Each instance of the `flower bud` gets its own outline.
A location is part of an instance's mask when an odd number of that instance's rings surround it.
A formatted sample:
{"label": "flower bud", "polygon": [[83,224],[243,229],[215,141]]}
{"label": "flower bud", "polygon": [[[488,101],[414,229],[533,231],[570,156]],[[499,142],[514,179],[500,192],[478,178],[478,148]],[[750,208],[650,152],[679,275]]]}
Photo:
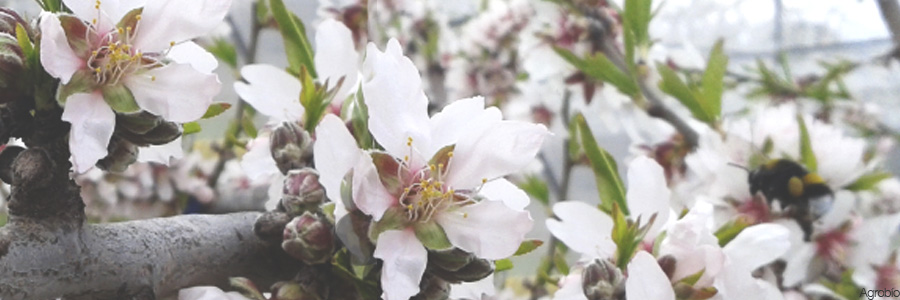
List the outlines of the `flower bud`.
{"label": "flower bud", "polygon": [[456,271],[464,267],[474,260],[475,256],[458,248],[453,248],[448,250],[437,250],[428,252],[428,263],[434,267],[449,271]]}
{"label": "flower bud", "polygon": [[420,283],[420,293],[409,299],[411,300],[442,300],[449,299],[450,286],[449,283],[435,276],[426,273],[423,277]]}
{"label": "flower bud", "polygon": [[21,24],[29,38],[33,36],[29,25],[13,10],[6,8],[0,8],[0,103],[6,103],[24,97],[24,91],[22,88],[22,75],[25,68],[25,55],[16,38],[16,27]]}
{"label": "flower bud", "polygon": [[[155,126],[143,133],[136,133],[131,130],[117,130],[115,135],[134,144],[139,146],[162,145],[170,142],[181,136],[181,128],[178,124],[171,122],[167,122],[160,120]],[[135,126],[140,126],[142,125],[135,125],[140,122],[136,119],[133,119]],[[119,127],[118,122],[116,127]]]}
{"label": "flower bud", "polygon": [[318,181],[319,175],[317,171],[311,168],[304,168],[299,170],[293,170],[289,171],[284,181],[283,194],[281,201],[282,206],[289,215],[296,216],[306,211],[315,211],[325,199],[324,189]]}
{"label": "flower bud", "polygon": [[270,300],[322,300],[319,296],[314,293],[311,293],[305,290],[299,283],[293,282],[278,282],[273,285],[271,290],[273,296]]}
{"label": "flower bud", "polygon": [[271,153],[279,169],[283,174],[287,174],[289,170],[298,169],[302,168],[307,165],[306,153],[311,139],[308,133],[299,125],[293,122],[285,122],[274,130],[271,139]]}
{"label": "flower bud", "polygon": [[264,299],[263,295],[260,292],[256,285],[250,280],[246,278],[242,277],[230,277],[229,280],[230,286],[235,289],[245,297],[251,299]]}
{"label": "flower bud", "polygon": [[612,263],[606,260],[597,259],[586,266],[583,272],[583,290],[588,299],[594,300],[597,299],[625,299],[625,282],[621,271]]}
{"label": "flower bud", "polygon": [[98,161],[96,165],[103,170],[114,172],[123,172],[130,165],[137,160],[138,149],[137,146],[123,139],[119,138],[114,135],[111,139],[108,148],[108,155],[104,158]]}
{"label": "flower bud", "polygon": [[290,255],[308,264],[315,264],[327,262],[330,258],[335,246],[332,225],[323,217],[306,212],[300,216],[295,218],[286,225],[283,234],[282,248]]}

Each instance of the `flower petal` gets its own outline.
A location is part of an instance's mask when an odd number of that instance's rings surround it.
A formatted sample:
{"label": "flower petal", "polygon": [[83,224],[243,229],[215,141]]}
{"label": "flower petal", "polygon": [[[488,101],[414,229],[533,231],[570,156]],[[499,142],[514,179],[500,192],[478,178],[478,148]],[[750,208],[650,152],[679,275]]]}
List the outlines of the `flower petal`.
{"label": "flower petal", "polygon": [[752,226],[744,229],[731,241],[722,249],[730,261],[730,267],[735,268],[739,268],[749,273],[761,266],[769,263],[780,257],[789,250],[791,245],[789,240],[790,234],[789,230],[783,226],[778,224],[767,223]]}
{"label": "flower petal", "polygon": [[349,94],[357,91],[359,76],[359,55],[356,51],[351,31],[342,23],[329,18],[318,25],[315,38],[316,46],[314,61],[319,81],[323,83],[328,80],[330,86],[334,86],[340,78],[344,77],[343,84],[335,96],[335,100],[342,103]]}
{"label": "flower petal", "polygon": [[374,221],[379,221],[387,209],[392,206],[396,205],[397,199],[386,190],[381,181],[376,168],[370,156],[362,150],[357,150],[361,152],[354,169],[352,188],[353,201],[361,211],[372,216]]}
{"label": "flower petal", "polygon": [[221,23],[228,11],[231,4],[231,0],[195,0],[191,1],[173,0],[155,0],[148,1],[143,10],[141,20],[139,25],[141,30],[135,37],[133,45],[146,53],[162,51],[170,47],[172,42],[178,43],[198,37],[209,32]]}
{"label": "flower petal", "polygon": [[552,300],[588,300],[584,292],[583,283],[583,270],[578,270],[577,272],[574,270],[566,276],[560,279],[558,284],[559,288],[553,295]]}
{"label": "flower petal", "polygon": [[513,255],[534,224],[529,213],[525,211],[515,211],[501,203],[492,201],[483,201],[478,203],[453,210],[439,213],[435,216],[435,220],[442,226],[448,238],[453,245],[461,249],[472,253],[481,258],[492,259],[501,259]]}
{"label": "flower petal", "polygon": [[124,83],[132,93],[136,101],[142,109],[162,117],[168,121],[183,123],[194,121],[203,116],[215,96],[220,92],[221,84],[215,74],[203,74],[187,64],[171,64],[166,66],[146,71],[142,73],[126,77]]}
{"label": "flower petal", "polygon": [[187,41],[173,46],[168,52],[167,57],[179,64],[189,64],[196,70],[206,74],[210,74],[218,67],[218,60],[209,52],[197,44],[191,41]]}
{"label": "flower petal", "polygon": [[174,160],[180,159],[184,157],[184,152],[182,146],[182,137],[179,137],[171,142],[161,145],[152,145],[140,148],[137,160],[140,162],[153,162],[168,165]]}
{"label": "flower petal", "polygon": [[384,292],[384,300],[406,300],[419,293],[419,285],[427,263],[427,252],[423,245],[418,241],[412,230],[390,230],[380,234],[373,256],[384,261],[381,279],[382,288]]}
{"label": "flower petal", "polygon": [[241,69],[241,75],[248,83],[234,82],[234,89],[241,98],[263,114],[269,117],[275,122],[300,121],[304,113],[304,109],[299,100],[302,88],[299,80],[281,69],[270,65],[263,64],[247,65]]}
{"label": "flower petal", "polygon": [[531,162],[539,150],[548,131],[543,125],[514,121],[502,121],[491,124],[489,128],[484,128],[480,134],[460,138],[455,147],[453,160],[449,170],[446,182],[457,189],[475,188],[485,179],[491,180],[521,170]]}
{"label": "flower petal", "polygon": [[99,12],[96,7],[97,3],[95,1],[73,0],[65,0],[63,1],[72,12],[81,19],[90,23],[97,18],[97,22],[94,26],[99,35],[104,35],[115,27],[116,23],[130,11],[144,5],[145,0],[123,1],[107,1],[109,0],[100,1],[99,8]]}
{"label": "flower petal", "polygon": [[[369,118],[368,125],[373,136],[392,156],[401,158],[411,153],[410,148],[407,144],[409,138],[413,139],[412,147],[419,145],[430,145],[430,135],[428,129],[427,100],[423,91],[421,79],[417,69],[410,59],[403,55],[399,42],[392,38],[388,43],[385,53],[380,51],[373,44],[369,44],[364,65],[367,75],[362,88],[368,108]],[[412,169],[417,169],[423,165],[427,158],[420,153],[412,151],[410,161]]]}
{"label": "flower petal", "polygon": [[472,135],[473,132],[479,132],[489,128],[491,123],[501,121],[502,115],[500,111],[496,107],[492,107],[485,109],[483,97],[478,96],[470,98],[457,100],[444,107],[441,112],[434,115],[430,120],[433,149],[428,149],[423,154],[429,157],[441,148],[445,146],[457,143],[460,138],[467,135]]}
{"label": "flower petal", "polygon": [[783,286],[788,287],[792,287],[805,281],[808,276],[808,271],[811,263],[816,254],[816,248],[814,244],[806,243],[800,246],[787,260],[785,270],[783,274]]}
{"label": "flower petal", "polygon": [[72,49],[69,44],[65,33],[57,16],[48,13],[44,13],[40,21],[40,26],[42,34],[40,52],[42,65],[49,75],[60,79],[61,84],[67,84],[75,72],[80,69],[85,68],[86,64]]}
{"label": "flower petal", "polygon": [[236,292],[225,292],[218,288],[213,286],[198,286],[196,287],[187,288],[179,290],[178,296],[178,300],[245,300],[249,299]]}
{"label": "flower petal", "polygon": [[627,268],[629,274],[625,284],[626,286],[626,299],[633,300],[639,299],[644,300],[676,300],[675,295],[668,278],[661,268],[654,257],[645,251],[639,251],[632,259]]}
{"label": "flower petal", "polygon": [[629,209],[633,217],[641,216],[642,221],[648,220],[653,214],[657,215],[655,222],[647,234],[651,239],[657,235],[669,219],[671,209],[669,205],[671,193],[667,186],[665,175],[663,169],[656,161],[644,156],[639,156],[630,163],[627,176],[628,184],[626,197]]}
{"label": "flower petal", "polygon": [[314,157],[316,169],[319,170],[319,181],[325,189],[328,198],[336,204],[342,204],[341,193],[341,183],[346,175],[358,161],[360,154],[355,141],[342,120],[333,114],[326,114],[315,130],[317,139],[313,146],[314,148]]}
{"label": "flower petal", "polygon": [[499,178],[488,182],[483,185],[479,193],[487,199],[494,201],[500,201],[512,209],[520,211],[525,209],[530,202],[529,196],[521,189],[509,181],[503,178]]}
{"label": "flower petal", "polygon": [[553,206],[553,213],[561,220],[547,219],[546,223],[548,230],[568,247],[584,256],[592,258],[613,256],[616,246],[611,237],[613,222],[610,217],[593,206],[579,201],[567,201],[558,203]]}
{"label": "flower petal", "polygon": [[240,164],[247,176],[252,182],[257,183],[267,182],[276,175],[280,175],[280,171],[277,166],[277,164],[271,154],[270,145],[270,140],[268,135],[259,135],[258,137],[248,142],[247,147],[248,150],[241,158]]}
{"label": "flower petal", "polygon": [[65,106],[61,119],[72,124],[69,139],[69,145],[72,156],[73,167],[77,173],[82,173],[93,167],[97,161],[108,155],[107,148],[115,126],[115,114],[99,93],[78,93],[70,96]]}

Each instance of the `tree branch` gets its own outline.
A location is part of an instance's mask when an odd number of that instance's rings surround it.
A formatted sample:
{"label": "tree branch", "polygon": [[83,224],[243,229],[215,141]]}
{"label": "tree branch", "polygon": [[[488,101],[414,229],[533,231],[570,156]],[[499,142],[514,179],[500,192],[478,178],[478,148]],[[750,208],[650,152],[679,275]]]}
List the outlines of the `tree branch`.
{"label": "tree branch", "polygon": [[47,299],[61,297],[68,299],[151,299],[172,295],[182,288],[200,285],[212,285],[226,287],[230,276],[244,276],[265,287],[280,279],[292,277],[301,267],[301,263],[289,257],[277,246],[260,240],[253,232],[254,221],[262,214],[253,212],[224,215],[185,215],[167,218],[99,225],[87,225],[75,231],[64,230],[40,220],[13,217],[8,225],[0,229],[0,299]]}
{"label": "tree branch", "polygon": [[878,0],[877,3],[879,7],[882,17],[886,25],[892,36],[895,45],[900,45],[900,1],[896,0]]}

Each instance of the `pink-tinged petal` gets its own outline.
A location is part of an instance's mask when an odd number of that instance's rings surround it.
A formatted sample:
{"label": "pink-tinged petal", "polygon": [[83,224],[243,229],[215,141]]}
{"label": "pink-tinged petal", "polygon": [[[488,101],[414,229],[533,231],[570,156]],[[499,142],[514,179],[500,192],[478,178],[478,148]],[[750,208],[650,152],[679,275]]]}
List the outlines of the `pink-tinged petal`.
{"label": "pink-tinged petal", "polygon": [[[371,42],[368,47],[364,67],[367,71],[362,88],[369,115],[368,125],[373,136],[392,156],[401,158],[411,153],[410,148],[407,144],[409,138],[413,139],[412,147],[416,149],[420,145],[430,145],[430,136],[428,129],[427,100],[423,91],[421,79],[417,69],[410,59],[404,56],[400,45],[394,38],[388,42],[386,52],[381,52]],[[429,157],[423,157],[421,153],[413,151],[409,161],[413,169],[418,169]]]}
{"label": "pink-tinged petal", "polygon": [[98,33],[102,35],[112,30],[119,21],[123,17],[130,11],[144,5],[145,0],[131,0],[127,1],[111,0],[100,0],[99,11],[96,6],[97,1],[73,0],[65,0],[63,1],[72,12],[81,19],[91,24],[96,18],[97,22],[94,26]]}
{"label": "pink-tinged petal", "polygon": [[244,66],[241,70],[241,75],[248,83],[234,82],[234,89],[241,98],[263,114],[269,117],[276,122],[293,122],[300,121],[304,113],[304,109],[299,100],[302,88],[299,80],[281,69],[270,65],[259,64]]}
{"label": "pink-tinged petal", "polygon": [[383,298],[387,300],[406,300],[419,293],[419,285],[427,263],[427,252],[425,248],[418,240],[412,230],[389,230],[379,235],[377,244],[373,256],[384,261],[381,279],[382,288],[384,292]]}
{"label": "pink-tinged petal", "polygon": [[483,201],[478,203],[453,210],[438,213],[434,218],[444,230],[451,244],[461,249],[472,253],[481,258],[492,259],[501,259],[513,255],[534,224],[529,213],[525,211],[516,211],[499,202],[489,201]]}
{"label": "pink-tinged petal", "polygon": [[630,300],[676,300],[675,295],[668,278],[661,268],[654,257],[645,251],[639,251],[632,259],[627,268],[628,272],[628,277],[626,281],[626,298]]}
{"label": "pink-tinged petal", "polygon": [[209,32],[222,22],[231,4],[231,0],[194,0],[190,1],[176,0],[154,0],[148,2],[144,7],[140,24],[140,31],[134,39],[133,44],[136,48],[148,53],[162,51],[170,47],[172,42],[178,43],[198,37]]}
{"label": "pink-tinged petal", "polygon": [[247,176],[252,182],[257,183],[267,182],[276,175],[280,175],[280,172],[274,159],[271,154],[269,135],[259,135],[258,137],[248,142],[247,147],[248,151],[241,158],[240,164]]}
{"label": "pink-tinged petal", "polygon": [[613,255],[616,249],[616,244],[612,241],[611,234],[613,226],[613,222],[610,217],[593,206],[579,201],[567,201],[558,203],[553,206],[554,215],[560,219],[559,221],[552,219],[545,220],[548,230],[557,238],[573,250],[587,257],[593,258],[602,257],[609,257]]}
{"label": "pink-tinged petal", "polygon": [[468,299],[479,300],[486,296],[492,296],[496,294],[496,289],[494,285],[494,275],[492,274],[480,280],[473,282],[462,282],[458,284],[451,284],[450,295],[450,299]]}
{"label": "pink-tinged petal", "polygon": [[704,202],[699,202],[681,219],[675,222],[669,227],[667,234],[660,247],[659,255],[671,255],[679,262],[672,275],[672,280],[677,281],[703,270],[704,274],[697,280],[697,285],[704,286],[710,285],[721,270],[726,259],[725,255],[718,244],[718,240],[711,231],[709,225],[712,221],[713,206],[708,203]]}
{"label": "pink-tinged petal", "polygon": [[139,151],[137,160],[140,162],[153,162],[168,165],[174,160],[180,159],[184,157],[184,152],[182,146],[182,138],[178,137],[173,141],[163,145],[152,145],[140,148]]}
{"label": "pink-tinged petal", "polygon": [[529,196],[521,189],[509,181],[503,178],[499,178],[485,183],[479,192],[484,197],[489,200],[496,201],[500,201],[512,209],[520,211],[525,209],[530,202]]}
{"label": "pink-tinged petal", "polygon": [[356,51],[351,31],[342,23],[332,19],[325,19],[317,28],[315,37],[316,49],[314,60],[319,81],[323,83],[328,80],[330,86],[335,85],[340,78],[344,76],[344,81],[340,89],[335,96],[334,102],[342,103],[348,95],[357,91],[359,76],[359,55]]}
{"label": "pink-tinged petal", "polygon": [[858,227],[854,228],[851,234],[855,243],[854,251],[854,255],[850,255],[848,265],[855,269],[853,275],[854,281],[863,286],[874,286],[876,275],[872,266],[875,265],[882,265],[887,262],[891,253],[891,239],[885,237],[886,233],[895,232],[900,225],[900,212],[888,215],[884,215],[872,218],[865,219]]}
{"label": "pink-tinged petal", "polygon": [[167,52],[167,57],[173,61],[180,64],[189,64],[196,70],[206,74],[210,74],[218,67],[218,60],[209,52],[197,44],[191,41],[187,41],[174,46]]}
{"label": "pink-tinged petal", "polygon": [[552,299],[555,300],[589,300],[584,293],[583,284],[583,270],[574,271],[574,270],[566,276],[560,279],[559,288],[554,294]]}
{"label": "pink-tinged petal", "polygon": [[484,97],[477,96],[470,98],[458,100],[451,103],[442,109],[443,110],[430,118],[432,137],[431,149],[424,150],[426,157],[430,157],[435,152],[446,145],[456,144],[461,137],[483,131],[495,122],[501,121],[502,117],[500,110],[495,107],[484,108]]}
{"label": "pink-tinged petal", "polygon": [[337,204],[342,204],[341,191],[341,184],[345,176],[357,162],[361,155],[359,150],[355,141],[342,120],[333,114],[326,114],[315,130],[317,140],[314,144],[314,155],[315,165],[319,173],[319,181],[325,189],[327,197]]}
{"label": "pink-tinged petal", "polygon": [[629,166],[627,175],[628,183],[626,198],[631,217],[636,217],[640,216],[642,221],[647,221],[653,214],[657,214],[656,219],[647,236],[651,238],[655,237],[660,231],[669,219],[671,209],[669,204],[671,193],[667,186],[665,175],[663,169],[656,161],[645,156],[639,156],[633,160]]}
{"label": "pink-tinged petal", "polygon": [[722,249],[730,261],[731,268],[739,268],[749,273],[756,269],[777,259],[790,249],[791,245],[789,240],[790,234],[789,230],[782,225],[769,223],[765,223],[748,227],[743,230],[731,241]]}
{"label": "pink-tinged petal", "polygon": [[455,147],[453,160],[451,164],[446,182],[457,189],[474,188],[481,184],[483,179],[489,180],[519,171],[532,162],[549,132],[543,125],[514,121],[502,121],[491,124],[489,128],[485,128],[478,134],[461,138]]}
{"label": "pink-tinged petal", "polygon": [[58,18],[54,14],[44,13],[40,22],[40,26],[42,34],[40,52],[42,65],[49,75],[60,79],[61,84],[67,84],[75,72],[80,69],[85,68],[86,62],[79,58],[69,45],[64,31]]}
{"label": "pink-tinged petal", "polygon": [[101,159],[107,155],[107,148],[115,126],[115,114],[99,93],[79,93],[69,96],[62,115],[62,120],[69,122],[71,126],[69,145],[72,156],[73,167],[77,173],[83,173],[91,168]]}
{"label": "pink-tinged petal", "polygon": [[360,149],[360,156],[354,168],[352,188],[353,201],[361,211],[368,215],[372,216],[374,221],[379,221],[387,209],[392,206],[397,205],[397,199],[388,192],[382,183],[376,168],[370,156]]}
{"label": "pink-tinged petal", "polygon": [[179,123],[193,122],[203,116],[214,98],[220,92],[221,84],[215,74],[204,74],[185,64],[171,64],[130,76],[124,79],[125,84],[134,96],[135,100],[142,109],[162,117],[166,120]]}
{"label": "pink-tinged petal", "polygon": [[738,268],[726,268],[724,272],[718,276],[717,280],[714,286],[718,291],[715,299],[740,300],[745,300],[768,299],[777,300],[784,299],[780,290],[775,286],[767,281],[755,278],[752,276],[750,271],[741,270]]}

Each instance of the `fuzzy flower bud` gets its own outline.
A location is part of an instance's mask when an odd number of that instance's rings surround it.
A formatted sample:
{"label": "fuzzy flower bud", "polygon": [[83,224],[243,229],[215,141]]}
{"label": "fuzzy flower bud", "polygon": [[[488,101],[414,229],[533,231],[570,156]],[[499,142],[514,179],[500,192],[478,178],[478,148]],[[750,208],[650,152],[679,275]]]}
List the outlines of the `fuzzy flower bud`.
{"label": "fuzzy flower bud", "polygon": [[299,124],[292,122],[286,122],[274,130],[271,139],[271,153],[279,169],[283,174],[287,174],[291,170],[302,168],[307,165],[306,153],[311,139],[309,135]]}
{"label": "fuzzy flower bud", "polygon": [[314,293],[309,292],[304,289],[299,283],[293,282],[276,282],[272,287],[272,300],[322,300],[319,296]]}
{"label": "fuzzy flower bud", "polygon": [[587,265],[583,272],[583,290],[588,299],[625,299],[625,282],[621,271],[612,263],[606,260],[600,260],[598,259]]}
{"label": "fuzzy flower bud", "polygon": [[332,226],[325,218],[307,212],[300,216],[295,218],[286,225],[283,236],[282,248],[290,255],[308,264],[314,264],[323,263],[329,260],[334,249],[334,238]]}
{"label": "fuzzy flower bud", "polygon": [[13,10],[6,8],[0,8],[0,103],[6,103],[20,98],[24,96],[20,82],[22,73],[25,69],[25,57],[23,51],[19,45],[17,38],[17,26],[21,25],[29,39],[32,36],[30,26]]}
{"label": "fuzzy flower bud", "polygon": [[299,215],[305,211],[315,211],[325,198],[324,190],[319,181],[319,175],[316,170],[309,168],[304,168],[300,170],[293,170],[289,171],[284,181],[282,204],[288,214],[294,216]]}

